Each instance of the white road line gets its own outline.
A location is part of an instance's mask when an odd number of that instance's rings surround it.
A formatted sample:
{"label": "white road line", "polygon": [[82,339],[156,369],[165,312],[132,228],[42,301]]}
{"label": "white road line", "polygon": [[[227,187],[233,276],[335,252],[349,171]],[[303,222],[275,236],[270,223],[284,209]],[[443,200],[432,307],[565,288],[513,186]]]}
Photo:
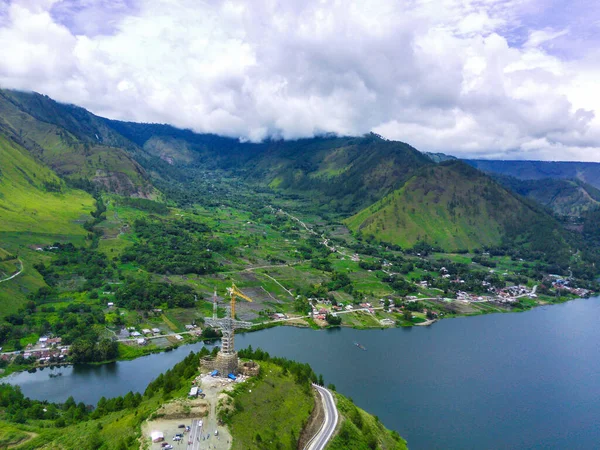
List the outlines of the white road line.
{"label": "white road line", "polygon": [[320,394],[323,405],[325,416],[324,422],[318,432],[308,443],[305,447],[305,450],[320,450],[324,449],[332,437],[335,431],[339,418],[334,399],[330,391],[313,383],[313,385]]}

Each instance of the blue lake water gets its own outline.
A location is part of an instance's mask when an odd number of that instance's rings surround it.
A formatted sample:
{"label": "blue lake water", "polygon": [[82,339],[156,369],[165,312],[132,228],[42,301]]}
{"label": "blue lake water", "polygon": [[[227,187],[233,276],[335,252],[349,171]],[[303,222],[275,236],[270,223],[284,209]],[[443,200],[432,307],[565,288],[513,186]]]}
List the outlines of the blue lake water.
{"label": "blue lake water", "polygon": [[[386,426],[399,432],[408,441],[410,449],[571,449],[600,447],[600,326],[600,297],[543,307],[519,314],[499,314],[443,320],[429,327],[415,327],[411,329],[365,330],[342,329],[321,331],[282,327],[236,336],[237,347],[260,347],[272,354],[308,363],[340,392],[352,398],[357,405],[378,416]],[[130,390],[143,392],[149,381],[179,361],[191,350],[199,350],[203,344],[193,344],[170,352],[103,366],[80,366],[12,375],[7,380],[20,386],[29,397],[61,402],[72,394],[76,400],[94,404],[101,396],[109,397],[124,394]],[[360,342],[368,351],[358,349],[353,342]],[[50,378],[49,373],[63,372],[63,376]]]}

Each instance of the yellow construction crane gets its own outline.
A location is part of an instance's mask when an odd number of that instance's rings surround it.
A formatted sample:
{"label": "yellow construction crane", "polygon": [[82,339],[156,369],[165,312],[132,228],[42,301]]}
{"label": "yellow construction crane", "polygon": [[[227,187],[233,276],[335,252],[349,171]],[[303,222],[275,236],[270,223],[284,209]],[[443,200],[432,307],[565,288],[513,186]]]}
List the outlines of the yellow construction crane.
{"label": "yellow construction crane", "polygon": [[247,296],[236,287],[234,283],[233,282],[231,288],[227,288],[228,291],[231,297],[231,317],[234,321],[235,319],[235,305],[236,297],[239,297],[244,299],[250,302],[254,302],[251,298]]}

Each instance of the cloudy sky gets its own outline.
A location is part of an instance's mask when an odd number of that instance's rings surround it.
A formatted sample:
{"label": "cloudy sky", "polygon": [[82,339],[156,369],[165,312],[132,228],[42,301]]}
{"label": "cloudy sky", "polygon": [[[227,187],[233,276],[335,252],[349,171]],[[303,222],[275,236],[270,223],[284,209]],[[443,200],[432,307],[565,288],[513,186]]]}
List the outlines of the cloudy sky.
{"label": "cloudy sky", "polygon": [[249,1],[183,0],[0,0],[0,87],[39,91],[60,101],[78,104],[100,115],[125,120],[158,122],[255,141],[270,137],[292,139],[330,132],[352,136],[374,131],[387,138],[405,141],[421,150],[487,158],[600,161],[600,3],[596,0],[331,0],[253,0]]}

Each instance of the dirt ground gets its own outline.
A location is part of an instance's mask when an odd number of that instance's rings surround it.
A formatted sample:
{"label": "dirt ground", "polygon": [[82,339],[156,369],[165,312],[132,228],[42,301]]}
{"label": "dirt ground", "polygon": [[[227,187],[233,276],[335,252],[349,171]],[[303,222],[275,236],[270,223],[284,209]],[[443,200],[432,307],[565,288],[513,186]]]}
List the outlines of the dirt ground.
{"label": "dirt ground", "polygon": [[302,431],[299,439],[298,448],[305,448],[306,444],[316,435],[324,421],[325,415],[322,402],[319,394],[313,389],[313,393],[315,398],[315,406],[310,416],[307,424]]}
{"label": "dirt ground", "polygon": [[[193,448],[202,449],[229,450],[231,446],[231,435],[226,427],[218,424],[217,415],[217,407],[220,399],[225,397],[224,391],[231,390],[236,383],[245,381],[244,376],[235,381],[218,377],[212,377],[207,374],[202,374],[195,379],[206,398],[188,399],[178,399],[162,405],[156,412],[160,417],[154,420],[146,421],[142,427],[142,449],[161,450],[161,443],[151,443],[150,436],[153,431],[161,431],[164,435],[165,441],[172,445],[174,449],[189,449],[193,447],[188,445],[188,439],[189,433],[185,432],[185,428],[179,428],[179,425],[191,426],[193,420],[202,419],[203,427],[202,440]],[[173,441],[173,437],[179,433],[184,433],[182,441]],[[218,437],[214,434],[218,429]]]}

